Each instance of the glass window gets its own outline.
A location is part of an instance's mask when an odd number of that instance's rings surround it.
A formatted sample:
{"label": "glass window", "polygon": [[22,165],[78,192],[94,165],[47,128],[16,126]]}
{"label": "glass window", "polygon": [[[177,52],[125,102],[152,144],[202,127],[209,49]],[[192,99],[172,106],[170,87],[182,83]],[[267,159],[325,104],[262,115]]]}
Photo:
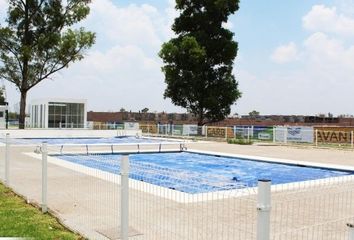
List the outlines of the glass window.
{"label": "glass window", "polygon": [[54,114],[54,106],[50,104],[49,104],[48,108],[49,114]]}
{"label": "glass window", "polygon": [[42,120],[43,116],[43,106],[41,103],[40,108],[39,117],[40,115],[39,120],[39,127],[42,128],[42,122],[43,118]]}
{"label": "glass window", "polygon": [[37,121],[38,123],[37,118],[37,110],[38,106],[36,105],[35,104],[35,109],[34,114],[35,112],[34,117],[34,126],[36,129],[37,125]]}
{"label": "glass window", "polygon": [[84,127],[84,104],[72,103],[62,103],[50,102],[48,108],[49,108],[48,121],[48,127],[53,128],[59,128],[61,122],[61,127],[63,128],[80,127]]}

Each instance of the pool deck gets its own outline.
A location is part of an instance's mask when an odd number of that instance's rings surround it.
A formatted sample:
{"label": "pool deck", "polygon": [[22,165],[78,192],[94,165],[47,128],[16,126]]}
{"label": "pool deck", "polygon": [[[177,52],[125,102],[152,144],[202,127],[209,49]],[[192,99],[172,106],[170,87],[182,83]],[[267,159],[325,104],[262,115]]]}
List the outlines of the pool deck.
{"label": "pool deck", "polygon": [[312,147],[290,146],[278,146],[269,144],[255,145],[243,145],[231,144],[216,142],[206,142],[204,143],[191,143],[187,144],[189,148],[194,149],[205,151],[220,152],[234,154],[239,154],[244,155],[265,157],[274,158],[286,159],[298,161],[302,161],[319,163],[324,164],[333,164],[337,165],[354,166],[354,150],[348,149],[347,150],[328,148],[316,148]]}
{"label": "pool deck", "polygon": [[[161,239],[182,240],[237,239],[242,240],[255,239],[255,227],[256,205],[254,192],[250,192],[248,196],[232,197],[226,196],[222,199],[191,203],[183,203],[149,194],[137,187],[131,189],[130,196],[130,216],[131,220],[130,239],[139,240]],[[49,163],[48,168],[48,207],[64,224],[91,239],[119,239],[119,197],[120,187],[112,181],[107,181],[67,168]],[[338,237],[328,234],[325,229],[322,236],[317,232],[312,234],[318,239],[345,239],[346,229],[345,222],[354,216],[354,209],[353,192],[354,180],[332,187],[314,187],[309,191],[301,190],[301,196],[293,191],[274,194],[272,201],[283,201],[286,197],[293,196],[285,206],[281,204],[275,207],[272,217],[273,226],[283,226],[282,230],[305,229],[310,230],[303,224],[314,225],[320,220],[330,222],[334,219],[341,219],[333,232],[344,234]],[[354,150],[321,149],[278,146],[257,146],[231,145],[224,143],[208,142],[206,143],[187,143],[188,149],[275,158],[286,159],[326,164],[332,164],[348,166],[354,166]],[[26,197],[29,202],[40,205],[41,199],[41,161],[24,153],[33,152],[34,147],[11,147],[10,185],[16,192]],[[318,215],[316,208],[317,202],[310,199],[314,194],[325,202],[321,207],[325,214]],[[299,239],[300,232],[294,232],[290,235],[277,235],[273,239]],[[0,157],[0,178],[4,177],[4,158]],[[285,225],[280,213],[284,213],[290,225]],[[4,157],[4,147],[0,147],[0,155]],[[343,204],[336,203],[344,203],[351,206],[343,209]],[[332,192],[336,198],[330,198]],[[301,235],[303,239],[311,239]]]}

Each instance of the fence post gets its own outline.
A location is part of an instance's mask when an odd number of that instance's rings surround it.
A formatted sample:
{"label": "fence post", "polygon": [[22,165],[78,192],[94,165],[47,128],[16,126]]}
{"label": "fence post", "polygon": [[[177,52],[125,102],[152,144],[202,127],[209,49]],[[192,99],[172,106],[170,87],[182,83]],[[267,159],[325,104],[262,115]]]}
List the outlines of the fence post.
{"label": "fence post", "polygon": [[250,141],[250,127],[248,127],[247,132],[247,138],[249,144]]}
{"label": "fence post", "polygon": [[318,129],[316,129],[315,132],[315,146],[318,147]]}
{"label": "fence post", "polygon": [[277,142],[276,141],[276,127],[273,126],[273,143]]}
{"label": "fence post", "polygon": [[269,180],[258,180],[258,185],[257,206],[257,240],[269,240],[270,238],[270,221],[271,199],[271,181]]}
{"label": "fence post", "polygon": [[44,142],[42,144],[42,204],[41,208],[43,213],[46,213],[47,211],[47,155],[48,153],[47,148],[47,144],[48,143]]}
{"label": "fence post", "polygon": [[121,226],[120,231],[121,229],[120,235],[121,233],[120,239],[123,240],[128,240],[129,236],[129,156],[127,155],[123,155],[121,159],[121,174],[120,172],[121,178],[121,204],[120,208],[121,214]]}
{"label": "fence post", "polygon": [[347,223],[347,225],[349,228],[349,234],[348,239],[350,240],[354,240],[354,225],[350,223]]}
{"label": "fence post", "polygon": [[225,138],[227,141],[228,134],[227,133],[228,127],[225,127]]}
{"label": "fence post", "polygon": [[288,130],[287,126],[284,126],[284,143],[287,144],[287,140]]}
{"label": "fence post", "polygon": [[10,147],[10,134],[8,133],[6,133],[5,142],[6,146],[5,144],[5,183],[8,187],[10,183],[9,174],[10,176],[9,170],[10,172],[10,161],[9,157],[10,157],[9,153]]}
{"label": "fence post", "polygon": [[354,131],[351,131],[351,148],[354,148]]}

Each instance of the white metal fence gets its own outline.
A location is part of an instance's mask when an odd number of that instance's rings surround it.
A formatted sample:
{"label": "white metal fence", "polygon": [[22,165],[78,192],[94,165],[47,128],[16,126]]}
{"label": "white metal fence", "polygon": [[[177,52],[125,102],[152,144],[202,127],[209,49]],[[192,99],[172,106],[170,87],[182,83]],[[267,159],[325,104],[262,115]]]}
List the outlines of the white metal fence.
{"label": "white metal fence", "polygon": [[[182,138],[221,140],[241,144],[247,144],[251,142],[256,142],[278,144],[299,144],[320,147],[333,147],[350,148],[354,149],[354,127],[313,126],[234,126],[230,127],[208,126],[199,126],[192,124],[177,125],[173,124],[141,124],[132,122],[118,123],[111,123],[89,122],[85,125],[76,125],[72,123],[60,123],[58,129],[79,129],[102,130],[141,130],[144,135],[165,137]],[[31,126],[35,129],[36,126]]]}
{"label": "white metal fence", "polygon": [[[230,190],[222,190],[223,186],[228,184],[228,180],[210,181],[207,174],[202,180],[192,173],[182,174],[171,168],[129,161],[129,154],[137,153],[136,145],[126,149],[114,148],[113,153],[126,153],[113,156],[111,145],[89,146],[89,152],[86,146],[68,146],[41,145],[39,153],[34,153],[33,147],[13,147],[8,140],[7,151],[5,146],[1,147],[0,171],[3,182],[25,197],[30,202],[37,203],[45,213],[48,209],[59,217],[63,223],[91,239],[127,239],[134,236],[135,239],[226,240],[230,239],[249,240],[287,239],[294,240],[306,239],[323,240],[348,240],[352,231],[346,224],[354,222],[354,176],[349,176],[272,186],[270,181],[259,180],[258,188],[253,186]],[[217,191],[192,194],[171,188],[158,186],[154,182],[170,182],[176,185],[192,189],[201,184],[208,184],[214,187],[222,187]],[[140,152],[161,152],[170,151],[177,152],[184,148],[179,145],[151,145],[141,146]],[[59,157],[66,159],[61,161]]]}
{"label": "white metal fence", "polygon": [[323,127],[293,126],[271,126],[267,127],[255,126],[242,126],[224,127],[208,126],[186,125],[172,125],[168,124],[162,125],[149,125],[139,124],[143,134],[147,136],[173,137],[180,138],[188,138],[204,140],[226,140],[231,143],[246,144],[257,142],[257,143],[280,144],[297,144],[320,147],[329,147],[354,148],[354,127]]}

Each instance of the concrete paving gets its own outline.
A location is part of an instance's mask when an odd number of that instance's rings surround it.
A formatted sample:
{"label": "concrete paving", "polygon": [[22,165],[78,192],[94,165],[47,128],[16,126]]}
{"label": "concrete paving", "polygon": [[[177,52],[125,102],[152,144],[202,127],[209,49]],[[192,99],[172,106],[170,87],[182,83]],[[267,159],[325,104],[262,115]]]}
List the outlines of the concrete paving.
{"label": "concrete paving", "polygon": [[[155,239],[202,240],[238,240],[256,239],[256,196],[254,190],[249,190],[248,194],[240,196],[223,193],[222,198],[217,200],[211,200],[205,197],[205,201],[183,203],[160,197],[147,192],[149,186],[142,186],[139,191],[139,186],[130,189],[130,239],[145,240]],[[345,223],[354,220],[354,178],[349,177],[336,181],[332,180],[324,181],[318,184],[300,185],[290,188],[285,187],[279,191],[273,193],[272,200],[272,212],[271,225],[272,239],[347,239],[348,232]],[[66,168],[53,164],[48,164],[48,207],[65,225],[91,239],[119,239],[120,226],[120,185],[115,183],[81,173],[73,169]],[[186,146],[191,149],[268,157],[354,166],[354,151],[327,149],[302,148],[279,146],[244,146],[210,142],[211,143],[191,143]],[[11,159],[10,172],[10,186],[18,193],[22,195],[30,202],[40,205],[41,201],[41,161],[24,153],[34,151],[34,147],[12,147],[10,154]],[[4,169],[4,157],[0,157],[0,169]],[[0,147],[0,156],[4,156],[4,147]],[[3,178],[3,170],[0,170],[1,178]]]}

